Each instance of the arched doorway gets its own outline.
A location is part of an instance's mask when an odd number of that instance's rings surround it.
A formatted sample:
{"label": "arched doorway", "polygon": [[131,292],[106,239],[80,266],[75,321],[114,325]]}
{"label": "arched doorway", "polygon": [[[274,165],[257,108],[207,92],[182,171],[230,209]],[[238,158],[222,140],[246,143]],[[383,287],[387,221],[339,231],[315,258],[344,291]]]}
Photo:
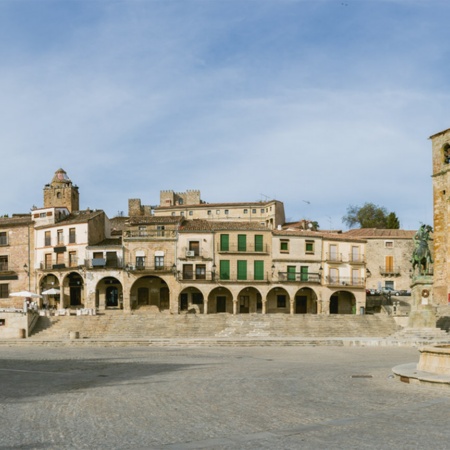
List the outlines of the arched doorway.
{"label": "arched doorway", "polygon": [[276,287],[271,289],[267,295],[266,313],[285,313],[290,314],[290,297],[288,293],[284,288],[280,287]]}
{"label": "arched doorway", "polygon": [[60,299],[60,291],[59,280],[57,276],[53,274],[47,274],[39,281],[39,291],[41,294],[45,292],[50,292],[47,294],[43,294],[43,298],[40,301],[45,309],[54,309],[58,308],[59,303]]}
{"label": "arched doorway", "polygon": [[329,309],[330,314],[356,314],[356,300],[354,294],[350,292],[346,291],[337,291],[331,295],[330,300],[330,311]]}
{"label": "arched doorway", "polygon": [[258,313],[262,313],[262,297],[260,293],[256,288],[251,287],[247,287],[242,289],[238,295],[238,314]]}
{"label": "arched doorway", "polygon": [[84,303],[84,298],[83,294],[84,290],[84,283],[83,279],[79,273],[75,272],[70,272],[65,278],[63,284],[64,288],[64,292],[63,307],[83,307]]}
{"label": "arched doorway", "polygon": [[317,296],[315,292],[310,288],[300,288],[296,293],[294,303],[294,314],[317,314]]}
{"label": "arched doorway", "polygon": [[179,312],[187,312],[204,313],[204,297],[202,293],[198,289],[194,287],[187,287],[180,293],[179,298]]}
{"label": "arched doorway", "polygon": [[217,287],[209,294],[208,299],[208,313],[233,313],[233,297],[231,293],[227,288],[221,287]]}
{"label": "arched doorway", "polygon": [[134,283],[131,289],[131,303],[132,309],[147,309],[150,311],[157,311],[161,312],[170,308],[170,295],[167,283],[161,278],[154,276],[143,276]]}
{"label": "arched doorway", "polygon": [[101,308],[107,308],[112,309],[123,308],[123,293],[122,286],[120,282],[117,278],[113,277],[105,277],[98,282],[96,289],[96,306]]}

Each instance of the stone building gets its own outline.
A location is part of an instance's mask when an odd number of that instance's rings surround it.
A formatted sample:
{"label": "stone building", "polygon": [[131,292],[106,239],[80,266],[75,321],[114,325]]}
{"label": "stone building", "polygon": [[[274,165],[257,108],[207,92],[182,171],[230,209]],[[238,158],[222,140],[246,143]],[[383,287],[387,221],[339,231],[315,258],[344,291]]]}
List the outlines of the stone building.
{"label": "stone building", "polygon": [[432,166],[434,228],[433,239],[434,257],[433,294],[432,292],[433,303],[437,305],[447,305],[450,301],[450,233],[449,233],[450,221],[450,129],[447,129],[431,136],[432,146]]}
{"label": "stone building", "polygon": [[363,228],[361,229],[352,229],[342,235],[344,236],[363,239],[366,241],[366,267],[370,275],[367,279],[366,288],[379,290],[388,287],[398,290],[410,290],[412,273],[411,258],[414,249],[413,238],[417,231],[411,230]]}

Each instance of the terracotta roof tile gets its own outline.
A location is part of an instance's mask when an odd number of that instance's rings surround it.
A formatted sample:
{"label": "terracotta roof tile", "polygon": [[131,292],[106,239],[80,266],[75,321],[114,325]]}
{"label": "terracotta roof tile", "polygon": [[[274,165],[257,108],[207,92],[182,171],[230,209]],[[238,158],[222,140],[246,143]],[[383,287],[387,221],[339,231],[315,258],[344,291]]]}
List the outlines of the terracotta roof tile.
{"label": "terracotta roof tile", "polygon": [[359,229],[352,229],[342,234],[353,237],[357,237],[367,239],[381,239],[385,238],[394,239],[412,239],[416,232],[416,230],[387,229],[367,228],[363,228]]}

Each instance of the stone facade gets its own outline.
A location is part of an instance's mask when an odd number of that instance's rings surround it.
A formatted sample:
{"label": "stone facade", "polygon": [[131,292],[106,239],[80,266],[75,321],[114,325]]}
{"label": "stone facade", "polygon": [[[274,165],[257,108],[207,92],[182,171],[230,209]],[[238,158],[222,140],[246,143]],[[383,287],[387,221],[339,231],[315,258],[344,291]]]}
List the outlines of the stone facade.
{"label": "stone facade", "polygon": [[432,150],[433,172],[432,176],[433,184],[433,195],[434,229],[433,237],[434,257],[433,297],[436,305],[447,305],[450,299],[450,236],[449,232],[450,220],[450,160],[449,156],[450,140],[450,128],[430,137],[432,144]]}

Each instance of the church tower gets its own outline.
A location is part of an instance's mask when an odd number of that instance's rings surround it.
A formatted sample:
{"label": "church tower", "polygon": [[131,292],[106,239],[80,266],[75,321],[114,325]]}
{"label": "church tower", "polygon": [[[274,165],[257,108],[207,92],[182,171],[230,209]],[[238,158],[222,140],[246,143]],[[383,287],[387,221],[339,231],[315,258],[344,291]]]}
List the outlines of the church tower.
{"label": "church tower", "polygon": [[53,207],[66,207],[71,212],[79,210],[79,194],[78,187],[72,184],[71,180],[68,177],[66,172],[61,168],[56,171],[50,184],[45,185],[44,190],[44,208]]}
{"label": "church tower", "polygon": [[432,152],[433,172],[432,176],[433,184],[433,196],[434,228],[433,239],[434,255],[433,296],[436,304],[447,304],[450,297],[450,236],[449,232],[450,220],[450,129],[447,129],[431,136],[432,146]]}

